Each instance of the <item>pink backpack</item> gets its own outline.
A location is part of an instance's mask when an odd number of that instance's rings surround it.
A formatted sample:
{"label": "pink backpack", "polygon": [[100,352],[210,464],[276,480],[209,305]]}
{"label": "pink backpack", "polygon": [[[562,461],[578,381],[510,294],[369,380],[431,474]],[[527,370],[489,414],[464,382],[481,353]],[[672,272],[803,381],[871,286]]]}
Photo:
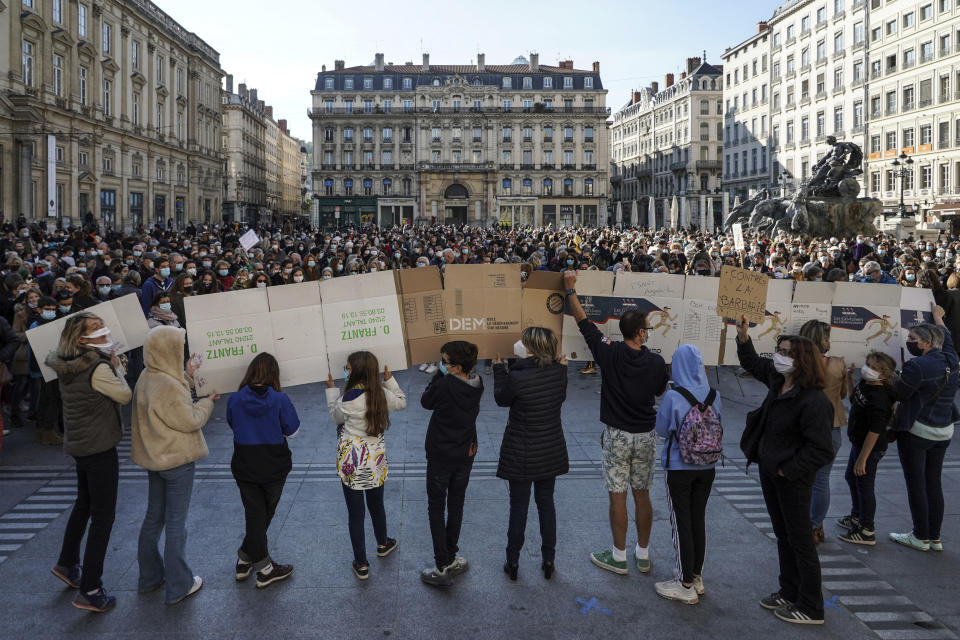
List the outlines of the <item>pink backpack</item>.
{"label": "pink backpack", "polygon": [[712,405],[717,395],[716,389],[712,389],[701,404],[687,389],[678,386],[673,389],[679,393],[692,405],[678,428],[672,433],[668,442],[667,465],[669,465],[670,449],[673,439],[677,441],[681,458],[685,464],[704,466],[716,463],[721,457],[723,449],[722,444],[723,432],[720,417]]}

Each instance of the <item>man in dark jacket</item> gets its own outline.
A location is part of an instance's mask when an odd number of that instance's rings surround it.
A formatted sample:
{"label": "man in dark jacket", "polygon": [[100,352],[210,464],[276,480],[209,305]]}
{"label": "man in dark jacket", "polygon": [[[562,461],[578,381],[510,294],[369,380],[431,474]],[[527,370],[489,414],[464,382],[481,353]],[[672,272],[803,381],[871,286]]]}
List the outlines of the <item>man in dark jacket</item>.
{"label": "man in dark jacket", "polygon": [[604,483],[609,494],[613,549],[591,553],[591,560],[595,565],[618,574],[627,574],[626,535],[628,526],[627,489],[631,488],[634,497],[638,540],[634,555],[635,563],[639,572],[646,573],[651,569],[648,546],[652,524],[652,507],[649,497],[655,463],[656,437],[654,430],[656,418],[655,398],[667,390],[668,376],[664,359],[644,346],[648,329],[646,313],[630,310],[619,319],[620,331],[624,338],[624,342],[610,342],[588,318],[575,291],[576,271],[567,271],[564,276],[569,308],[601,372],[601,406],[600,419],[605,427],[602,437]]}
{"label": "man in dark jacket", "polygon": [[[421,571],[421,578],[424,583],[434,586],[451,586],[453,578],[467,570],[469,565],[464,558],[456,555],[463,514],[464,501],[477,445],[476,421],[483,389],[482,379],[472,373],[475,367],[478,353],[477,345],[464,341],[451,341],[442,346],[440,367],[422,394],[421,401],[423,408],[432,411],[425,442],[427,461],[426,483],[428,502],[428,514],[436,564]],[[444,510],[448,516],[444,522]]]}

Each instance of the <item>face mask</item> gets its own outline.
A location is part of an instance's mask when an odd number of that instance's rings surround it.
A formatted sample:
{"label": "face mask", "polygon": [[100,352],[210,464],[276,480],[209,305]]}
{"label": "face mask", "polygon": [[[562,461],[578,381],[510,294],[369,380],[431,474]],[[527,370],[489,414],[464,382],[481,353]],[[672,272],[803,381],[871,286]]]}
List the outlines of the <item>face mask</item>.
{"label": "face mask", "polygon": [[793,372],[795,368],[793,359],[776,352],[773,357],[773,361],[776,371],[782,375],[787,375]]}
{"label": "face mask", "polygon": [[439,371],[444,375],[449,375],[449,371],[447,369],[445,363],[441,362],[439,362]]}
{"label": "face mask", "polygon": [[429,256],[433,256],[434,255],[434,251],[431,249],[427,252]]}
{"label": "face mask", "polygon": [[877,254],[881,256],[885,255],[886,251],[882,249],[878,249],[877,252]]}
{"label": "face mask", "polygon": [[323,274],[322,276],[322,280],[327,280],[331,279],[332,276],[329,274]]}
{"label": "face mask", "polygon": [[861,368],[861,374],[863,379],[868,382],[874,382],[880,380],[880,373],[872,368],[865,364]]}
{"label": "face mask", "polygon": [[308,267],[312,268],[316,266],[316,262],[311,260],[307,262]]}
{"label": "face mask", "polygon": [[70,310],[72,305],[71,306],[67,306],[59,305],[59,309],[61,313],[69,313]]}
{"label": "face mask", "polygon": [[258,281],[255,285],[259,288],[265,288],[267,285],[268,284],[264,281]]}
{"label": "face mask", "polygon": [[109,354],[113,352],[115,345],[112,341],[108,341],[108,342],[100,344],[90,345],[99,350],[103,353]]}
{"label": "face mask", "polygon": [[129,266],[131,266],[135,264],[135,260],[131,259],[128,259],[124,262]]}
{"label": "face mask", "polygon": [[293,280],[295,283],[299,283],[303,281],[304,280],[304,276],[302,275],[298,275],[293,277]]}
{"label": "face mask", "polygon": [[283,273],[286,275],[288,275],[292,273],[292,268],[285,268],[287,269],[283,269]]}
{"label": "face mask", "polygon": [[110,335],[110,329],[104,326],[90,334],[81,337],[87,339],[94,339]]}
{"label": "face mask", "polygon": [[85,266],[81,266],[77,269],[82,273],[86,273],[87,271],[87,267]]}
{"label": "face mask", "polygon": [[829,258],[825,256],[821,257],[820,256],[819,261],[820,263],[825,265],[829,262]]}
{"label": "face mask", "polygon": [[172,307],[171,303],[161,303],[157,306],[163,311],[170,312]]}
{"label": "face mask", "polygon": [[52,320],[56,318],[56,310],[43,310],[41,315],[44,320]]}
{"label": "face mask", "polygon": [[349,379],[350,374],[350,370],[345,366],[344,365],[343,372],[343,376],[345,381]]}
{"label": "face mask", "polygon": [[513,345],[514,353],[518,358],[525,358],[528,356],[526,348],[523,344],[521,339],[519,340]]}
{"label": "face mask", "polygon": [[28,307],[33,309],[37,308],[37,303],[29,302],[28,303]]}
{"label": "face mask", "polygon": [[905,277],[906,281],[910,282],[914,282],[916,279],[916,275],[914,274],[909,274],[909,273],[905,275]]}
{"label": "face mask", "polygon": [[110,287],[112,291],[118,291],[121,289],[121,285],[117,284],[115,284]]}
{"label": "face mask", "polygon": [[377,272],[378,269],[374,267],[373,267],[369,269],[369,272],[372,273]]}
{"label": "face mask", "polygon": [[906,343],[907,349],[910,354],[915,357],[923,356],[923,351],[919,346],[917,341],[912,341],[908,340]]}
{"label": "face mask", "polygon": [[170,268],[168,267],[164,267],[160,269],[160,275],[165,278],[170,276]]}
{"label": "face mask", "polygon": [[134,250],[132,254],[136,257],[140,257],[142,255],[142,251],[138,250]]}
{"label": "face mask", "polygon": [[229,270],[227,269],[222,269],[218,271],[218,272],[221,277],[224,277],[228,275],[229,274]]}
{"label": "face mask", "polygon": [[112,289],[111,286],[101,286],[97,288],[101,296],[105,296],[109,295]]}

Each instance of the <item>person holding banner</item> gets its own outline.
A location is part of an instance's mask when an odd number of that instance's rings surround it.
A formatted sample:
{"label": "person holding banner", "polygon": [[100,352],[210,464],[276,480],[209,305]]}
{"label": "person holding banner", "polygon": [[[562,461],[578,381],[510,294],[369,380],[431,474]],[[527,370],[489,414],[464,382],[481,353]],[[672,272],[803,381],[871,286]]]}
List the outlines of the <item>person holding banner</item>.
{"label": "person holding banner", "polygon": [[[168,326],[159,326],[151,329],[144,346],[145,368],[136,385],[132,418],[132,462],[148,470],[149,485],[147,507],[138,541],[139,591],[144,594],[165,585],[166,604],[175,604],[194,594],[202,587],[203,581],[191,571],[185,556],[186,524],[195,473],[195,461],[209,454],[202,430],[220,396],[216,392],[195,402],[191,396],[196,359],[189,360],[184,371],[183,361],[185,330]],[[165,547],[162,557],[157,547],[161,532],[165,532]]]}
{"label": "person holding banner", "polygon": [[[56,351],[47,355],[46,364],[57,373],[62,401],[66,451],[76,459],[77,497],[65,530],[59,559],[52,573],[78,592],[73,601],[75,608],[103,613],[116,605],[116,598],[102,589],[102,571],[115,515],[119,476],[119,460],[116,446],[122,438],[123,430],[120,407],[130,402],[132,393],[124,378],[124,372],[102,319],[91,312],[79,312],[66,319]],[[79,548],[89,521],[89,527],[81,571]]]}
{"label": "person holding banner", "polygon": [[384,366],[382,383],[376,355],[366,351],[350,353],[343,371],[346,383],[342,394],[336,389],[332,373],[328,375],[326,397],[331,418],[338,427],[338,448],[337,467],[348,512],[349,528],[354,557],[351,567],[358,580],[369,579],[369,565],[366,554],[364,528],[364,499],[371,517],[377,542],[377,557],[386,557],[398,547],[398,541],[388,537],[383,497],[388,467],[384,434],[390,425],[389,412],[406,408],[406,397],[388,368]]}
{"label": "person holding banner", "polygon": [[906,484],[913,525],[911,532],[888,534],[892,541],[919,551],[942,551],[941,530],[944,511],[944,501],[941,478],[944,458],[954,432],[954,424],[960,417],[954,402],[958,387],[958,358],[950,331],[944,326],[944,309],[931,302],[935,324],[919,324],[909,330],[906,346],[913,358],[905,363],[895,388],[899,402],[896,418],[897,446]]}
{"label": "person holding banner", "polygon": [[740,365],[769,390],[761,407],[748,415],[740,445],[749,463],[759,463],[761,487],[778,545],[780,589],[759,601],[762,607],[774,611],[777,618],[790,623],[815,625],[824,624],[824,611],[819,560],[810,527],[811,494],[817,471],[832,460],[835,454],[831,434],[833,426],[833,405],[824,393],[825,379],[821,353],[813,342],[804,337],[780,335],[773,359],[759,357],[748,334],[749,322],[742,316],[737,323],[737,351]]}

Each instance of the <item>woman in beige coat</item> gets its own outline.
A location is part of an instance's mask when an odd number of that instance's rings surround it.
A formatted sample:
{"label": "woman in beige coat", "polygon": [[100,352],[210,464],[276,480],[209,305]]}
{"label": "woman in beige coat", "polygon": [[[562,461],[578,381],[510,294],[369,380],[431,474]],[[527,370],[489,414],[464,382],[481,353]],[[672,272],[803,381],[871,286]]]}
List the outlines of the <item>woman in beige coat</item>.
{"label": "woman in beige coat", "polygon": [[[168,605],[178,602],[202,588],[202,578],[194,576],[185,558],[186,522],[192,491],[196,460],[208,456],[208,450],[201,430],[209,418],[219,397],[217,393],[193,402],[190,392],[193,374],[192,359],[184,372],[183,361],[185,330],[162,325],[151,330],[144,346],[145,368],[135,388],[132,427],[132,462],[148,470],[149,482],[148,503],[138,542],[139,592],[151,592],[166,582],[165,599]],[[164,555],[159,554],[158,539],[166,528]]]}

